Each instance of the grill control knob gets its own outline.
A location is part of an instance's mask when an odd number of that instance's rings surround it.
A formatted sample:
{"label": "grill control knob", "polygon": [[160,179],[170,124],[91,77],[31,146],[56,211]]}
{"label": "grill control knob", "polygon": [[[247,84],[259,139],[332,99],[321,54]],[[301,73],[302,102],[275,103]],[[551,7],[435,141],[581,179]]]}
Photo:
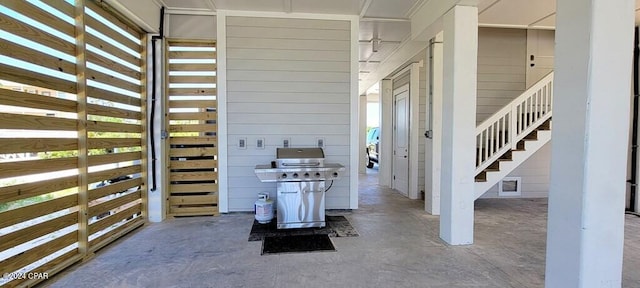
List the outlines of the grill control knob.
{"label": "grill control knob", "polygon": [[318,179],[320,176],[321,176],[319,172],[316,172],[315,175]]}
{"label": "grill control knob", "polygon": [[281,177],[282,179],[286,179],[287,178],[287,174],[285,173],[283,173]]}
{"label": "grill control knob", "polygon": [[306,178],[308,178],[310,176],[309,173],[305,173],[304,176]]}
{"label": "grill control knob", "polygon": [[293,178],[298,178],[298,174],[296,173],[294,173],[293,176]]}
{"label": "grill control knob", "polygon": [[333,177],[337,178],[338,177],[338,173],[336,172],[334,172],[333,175]]}

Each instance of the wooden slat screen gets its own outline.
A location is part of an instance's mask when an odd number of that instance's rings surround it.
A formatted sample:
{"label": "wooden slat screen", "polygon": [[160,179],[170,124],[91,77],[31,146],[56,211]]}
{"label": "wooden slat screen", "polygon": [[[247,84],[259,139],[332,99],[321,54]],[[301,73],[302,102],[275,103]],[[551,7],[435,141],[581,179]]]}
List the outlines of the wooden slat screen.
{"label": "wooden slat screen", "polygon": [[166,40],[166,67],[168,115],[169,145],[169,180],[168,214],[172,216],[218,215],[218,169],[216,73],[216,42],[177,40]]}
{"label": "wooden slat screen", "polygon": [[[0,286],[32,286],[64,268],[88,256],[96,250],[144,223],[146,198],[146,111],[144,67],[146,38],[137,28],[127,25],[92,1],[42,1],[2,0],[0,4]],[[31,276],[18,279],[2,276],[16,272]]]}
{"label": "wooden slat screen", "polygon": [[[144,221],[142,215],[143,211],[145,172],[145,154],[146,137],[145,124],[146,107],[144,99],[143,70],[142,66],[145,46],[143,35],[109,14],[92,2],[87,2],[85,7],[86,39],[87,50],[99,61],[86,60],[87,96],[87,118],[88,180],[88,238],[90,250],[97,249],[114,240],[112,236],[128,230],[131,224],[139,225]],[[135,59],[135,67],[116,61],[105,62],[99,59],[111,59],[121,54],[126,54]],[[118,190],[108,189],[113,185],[117,185]]]}

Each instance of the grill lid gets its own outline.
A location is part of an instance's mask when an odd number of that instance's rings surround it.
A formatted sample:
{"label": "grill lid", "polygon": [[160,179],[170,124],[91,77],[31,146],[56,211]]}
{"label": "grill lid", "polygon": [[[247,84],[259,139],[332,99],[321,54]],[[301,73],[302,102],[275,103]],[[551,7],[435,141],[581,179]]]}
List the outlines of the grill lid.
{"label": "grill lid", "polygon": [[322,148],[277,148],[277,159],[324,159],[324,154]]}

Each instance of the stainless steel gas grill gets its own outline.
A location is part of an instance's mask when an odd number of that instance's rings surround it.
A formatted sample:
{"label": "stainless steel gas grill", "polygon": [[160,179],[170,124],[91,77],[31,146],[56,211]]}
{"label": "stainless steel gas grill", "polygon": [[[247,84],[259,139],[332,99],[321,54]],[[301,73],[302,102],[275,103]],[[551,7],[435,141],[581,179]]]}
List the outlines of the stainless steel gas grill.
{"label": "stainless steel gas grill", "polygon": [[257,165],[254,172],[262,182],[277,182],[277,229],[316,227],[322,227],[326,226],[325,217],[325,203],[326,181],[339,179],[345,169],[343,165],[332,163],[324,163],[324,151],[320,148],[277,148],[277,159],[269,165]]}

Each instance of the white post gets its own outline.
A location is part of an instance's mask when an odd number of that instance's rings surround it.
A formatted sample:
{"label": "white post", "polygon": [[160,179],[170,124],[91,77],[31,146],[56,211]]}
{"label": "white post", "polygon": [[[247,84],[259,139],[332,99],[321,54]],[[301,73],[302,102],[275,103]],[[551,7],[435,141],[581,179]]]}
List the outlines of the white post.
{"label": "white post", "polygon": [[384,79],[380,81],[380,98],[381,104],[380,108],[381,112],[380,123],[380,141],[379,164],[379,185],[389,187],[391,186],[392,163],[393,147],[393,140],[392,135],[393,131],[392,127],[393,119],[393,94],[392,89],[393,84],[391,79]]}
{"label": "white post", "polygon": [[360,143],[364,143],[359,151],[360,153],[358,170],[360,174],[366,174],[366,168],[368,161],[368,157],[366,151],[366,147],[365,149],[367,143],[366,139],[367,133],[366,129],[367,127],[367,95],[360,95],[359,102],[360,100],[359,107],[360,111],[359,118],[359,135]]}
{"label": "white post", "polygon": [[564,0],[557,3],[557,18],[553,115],[551,178],[549,197],[548,228],[546,258],[546,287],[621,287],[624,232],[625,187],[629,123],[632,52],[633,48],[634,0]]}
{"label": "white post", "polygon": [[216,74],[217,76],[217,111],[218,117],[217,121],[218,133],[218,175],[219,211],[222,213],[229,213],[228,168],[228,145],[227,112],[227,50],[226,45],[227,39],[226,34],[227,28],[226,23],[227,15],[227,11],[218,11],[216,16],[217,26],[217,38],[216,42],[217,64]]}
{"label": "white post", "polygon": [[424,63],[412,63],[410,70],[410,86],[409,99],[410,103],[409,140],[409,155],[412,155],[409,158],[409,189],[408,194],[410,199],[420,199],[420,190],[418,178],[419,164],[418,166],[419,145],[420,137],[424,137],[419,129],[420,84],[420,69]]}
{"label": "white post", "polygon": [[440,235],[443,240],[452,245],[473,244],[474,210],[474,188],[475,158],[476,100],[478,28],[478,12],[477,7],[464,6],[456,6],[443,16],[444,36],[444,58],[443,111],[442,126],[443,130],[442,149],[441,200]]}
{"label": "white post", "polygon": [[[150,136],[155,138],[155,152],[156,156],[155,171],[151,171],[153,160],[149,154],[148,159],[148,164],[149,173],[147,173],[147,189],[152,189],[152,177],[151,173],[156,173],[156,190],[147,192],[147,200],[148,218],[150,222],[162,222],[166,216],[166,198],[167,190],[163,180],[167,173],[166,162],[163,152],[168,148],[161,136],[161,132],[164,128],[165,116],[166,114],[162,107],[167,107],[164,97],[162,81],[156,81],[156,101],[155,105],[156,117],[153,121],[156,128]],[[157,59],[153,66],[156,70],[159,79],[161,79],[164,72],[162,63],[164,63],[163,56],[163,41],[159,39],[156,43],[156,51]],[[152,65],[147,65],[147,75],[152,75]],[[153,61],[151,53],[148,53],[147,64]],[[149,37],[148,46],[151,50],[151,37]],[[148,109],[150,114],[152,104],[150,100]],[[149,77],[148,86],[153,85]],[[151,95],[151,87],[147,90]],[[153,98],[149,94],[148,99]],[[152,149],[149,142],[149,149]]]}
{"label": "white post", "polygon": [[431,169],[426,173],[430,173],[431,184],[427,189],[425,197],[425,210],[432,215],[440,215],[441,175],[442,153],[442,127],[443,75],[443,33],[438,33],[433,44],[428,49],[432,49],[432,68],[431,72],[432,74],[429,78],[434,83],[430,83],[432,91],[431,98],[432,106],[431,111],[432,115],[428,116],[432,119],[431,124],[432,136],[431,141]]}

